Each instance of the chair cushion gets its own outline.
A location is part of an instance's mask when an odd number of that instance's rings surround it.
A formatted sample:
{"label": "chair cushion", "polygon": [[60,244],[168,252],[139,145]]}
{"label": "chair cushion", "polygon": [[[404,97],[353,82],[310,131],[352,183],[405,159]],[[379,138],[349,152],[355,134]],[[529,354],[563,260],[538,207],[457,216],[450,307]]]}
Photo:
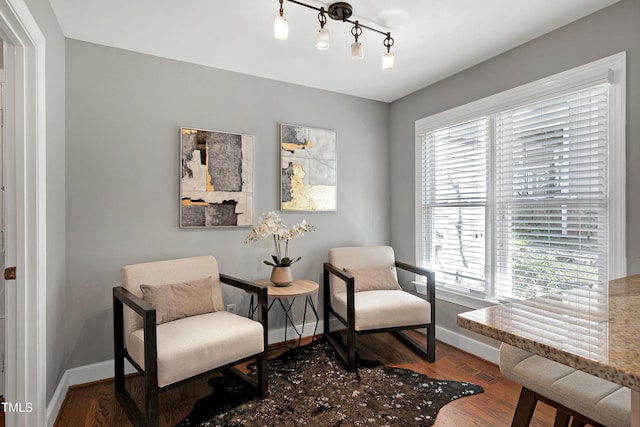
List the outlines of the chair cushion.
{"label": "chair cushion", "polygon": [[[215,285],[212,289],[212,300],[215,311],[223,311],[225,308],[220,285],[217,260],[212,256],[199,256],[186,258],[158,261],[124,266],[121,270],[121,282],[123,287],[138,297],[143,298],[140,284],[153,285],[160,285],[192,281],[212,276]],[[125,305],[124,310],[124,332],[125,338],[132,332],[142,327],[142,318]]]}
{"label": "chair cushion", "polygon": [[[216,312],[192,316],[157,325],[158,386],[163,387],[204,372],[259,353],[264,350],[263,341],[263,327],[259,322],[225,311]],[[127,337],[128,354],[144,369],[144,337],[143,330],[139,328]]]}
{"label": "chair cushion", "polygon": [[396,276],[395,268],[387,266],[386,267],[368,268],[357,269],[349,268],[345,268],[345,271],[349,274],[354,277],[354,288],[356,292],[375,290],[399,290],[401,289]]}
{"label": "chair cushion", "polygon": [[523,386],[608,427],[617,427],[630,426],[630,406],[631,398],[629,389],[619,385],[559,363],[506,344],[502,344],[500,350],[500,370],[505,377]]}
{"label": "chair cushion", "polygon": [[[370,247],[342,247],[330,249],[328,254],[329,262],[337,268],[342,269],[362,270],[367,269],[389,267],[393,276],[397,281],[397,275],[395,265],[395,255],[392,247],[386,246],[372,246]],[[333,275],[330,275],[330,280],[333,305],[335,295],[346,291],[346,286],[345,282]]]}
{"label": "chair cushion", "polygon": [[[355,307],[355,331],[362,331],[383,328],[427,324],[431,323],[430,312],[430,302],[402,290],[374,290],[355,293],[354,303]],[[346,292],[334,294],[333,308],[343,318],[347,319],[347,296]]]}
{"label": "chair cushion", "polygon": [[144,284],[140,285],[144,300],[150,303],[156,310],[156,324],[160,324],[186,317],[215,311],[212,299],[212,290],[214,283],[212,276],[189,282],[152,286]]}

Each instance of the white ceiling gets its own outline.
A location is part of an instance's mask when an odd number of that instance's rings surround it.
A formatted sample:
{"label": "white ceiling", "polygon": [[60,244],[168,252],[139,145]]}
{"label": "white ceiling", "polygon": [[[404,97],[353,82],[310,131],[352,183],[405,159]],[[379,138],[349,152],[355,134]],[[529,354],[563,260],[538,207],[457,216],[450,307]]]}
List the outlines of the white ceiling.
{"label": "white ceiling", "polygon": [[[391,31],[394,41],[395,69],[388,71],[381,70],[381,58],[384,52],[383,36],[365,29],[360,39],[364,46],[365,60],[352,61],[350,56],[351,24],[329,19],[326,27],[331,33],[331,49],[322,52],[315,48],[315,38],[319,27],[316,11],[285,1],[284,8],[289,24],[289,39],[282,41],[273,38],[273,22],[279,8],[279,0],[50,0],[66,37],[144,53],[381,101],[390,102],[618,1],[610,0],[350,0],[354,13],[351,19],[384,31]],[[328,7],[329,1],[305,0],[309,4]]]}

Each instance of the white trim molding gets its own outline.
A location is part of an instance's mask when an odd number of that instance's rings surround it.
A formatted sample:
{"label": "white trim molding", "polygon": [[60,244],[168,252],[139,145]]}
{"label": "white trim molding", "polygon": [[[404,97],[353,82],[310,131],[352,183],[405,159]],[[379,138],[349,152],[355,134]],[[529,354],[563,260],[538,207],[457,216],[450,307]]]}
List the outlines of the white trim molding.
{"label": "white trim molding", "polygon": [[466,336],[459,333],[442,327],[436,326],[436,337],[437,341],[440,341],[495,364],[499,365],[499,347],[495,347]]}
{"label": "white trim molding", "polygon": [[5,172],[7,234],[6,238],[6,264],[17,266],[17,280],[8,283],[6,291],[6,362],[7,368],[5,401],[33,409],[29,411],[5,412],[6,425],[33,426],[45,425],[46,416],[46,165],[45,38],[23,0],[0,0],[0,35],[5,43],[6,95],[5,139],[6,143]]}
{"label": "white trim molding", "polygon": [[[47,424],[48,427],[53,427],[68,391],[71,386],[89,383],[114,377],[115,364],[113,359],[79,367],[70,369],[65,372],[59,382],[46,410]],[[125,376],[136,372],[135,368],[127,362],[125,362]]]}

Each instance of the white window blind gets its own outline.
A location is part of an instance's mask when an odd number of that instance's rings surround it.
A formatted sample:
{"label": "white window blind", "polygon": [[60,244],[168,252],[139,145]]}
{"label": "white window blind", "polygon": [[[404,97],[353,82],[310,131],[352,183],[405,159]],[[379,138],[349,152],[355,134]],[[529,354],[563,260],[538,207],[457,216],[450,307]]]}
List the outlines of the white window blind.
{"label": "white window blind", "polygon": [[608,202],[607,188],[608,140],[607,114],[608,106],[608,83],[525,106],[498,113],[496,119],[495,201],[496,205],[496,279],[495,290],[497,299],[520,299],[578,286],[605,282],[607,278],[607,224]]}
{"label": "white window blind", "polygon": [[485,220],[487,185],[487,160],[488,118],[481,118],[422,135],[422,164],[422,213],[423,217],[422,242],[422,252],[436,271],[439,284],[454,289],[472,289],[484,293],[486,285],[485,278]]}
{"label": "white window blind", "polygon": [[[416,210],[418,263],[436,271],[436,281],[440,288],[439,298],[471,307],[487,306],[485,302],[520,300],[541,294],[558,293],[562,305],[576,289],[588,284],[590,292],[601,288],[609,279],[626,276],[625,142],[625,54],[621,53],[421,119],[416,121]],[[584,306],[581,298],[573,298],[577,316],[591,322],[603,313],[602,307]]]}

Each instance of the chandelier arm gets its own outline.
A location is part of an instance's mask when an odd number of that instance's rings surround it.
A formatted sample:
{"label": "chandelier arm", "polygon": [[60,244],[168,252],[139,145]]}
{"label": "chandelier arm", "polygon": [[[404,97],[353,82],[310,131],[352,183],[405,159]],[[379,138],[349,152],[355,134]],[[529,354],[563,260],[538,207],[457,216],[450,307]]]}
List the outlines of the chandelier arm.
{"label": "chandelier arm", "polygon": [[[286,1],[300,5],[317,11],[320,12],[321,8],[316,7],[302,2],[297,0],[286,0]],[[359,23],[359,27],[378,33],[384,36],[387,36],[388,32],[385,32],[366,25]],[[355,25],[356,21],[354,21],[349,19],[340,20],[343,22],[347,22]]]}
{"label": "chandelier arm", "polygon": [[[369,29],[367,30],[373,31],[385,36],[387,35],[387,32],[382,31],[368,26],[361,23],[358,23],[359,27]],[[346,19],[345,22],[348,22],[355,25],[356,21],[351,21],[353,20]]]}
{"label": "chandelier arm", "polygon": [[319,12],[321,9],[321,8],[306,4],[302,2],[295,0],[286,0],[286,1],[300,5],[308,8],[313,9]]}
{"label": "chandelier arm", "polygon": [[323,29],[327,22],[327,19],[325,15],[325,11],[323,7],[320,8],[320,13],[318,14],[318,18],[321,28],[322,29]]}
{"label": "chandelier arm", "polygon": [[394,39],[391,37],[391,33],[389,32],[385,34],[386,36],[386,37],[383,41],[383,45],[387,48],[387,52],[389,53],[391,48],[392,47],[394,43]]}

